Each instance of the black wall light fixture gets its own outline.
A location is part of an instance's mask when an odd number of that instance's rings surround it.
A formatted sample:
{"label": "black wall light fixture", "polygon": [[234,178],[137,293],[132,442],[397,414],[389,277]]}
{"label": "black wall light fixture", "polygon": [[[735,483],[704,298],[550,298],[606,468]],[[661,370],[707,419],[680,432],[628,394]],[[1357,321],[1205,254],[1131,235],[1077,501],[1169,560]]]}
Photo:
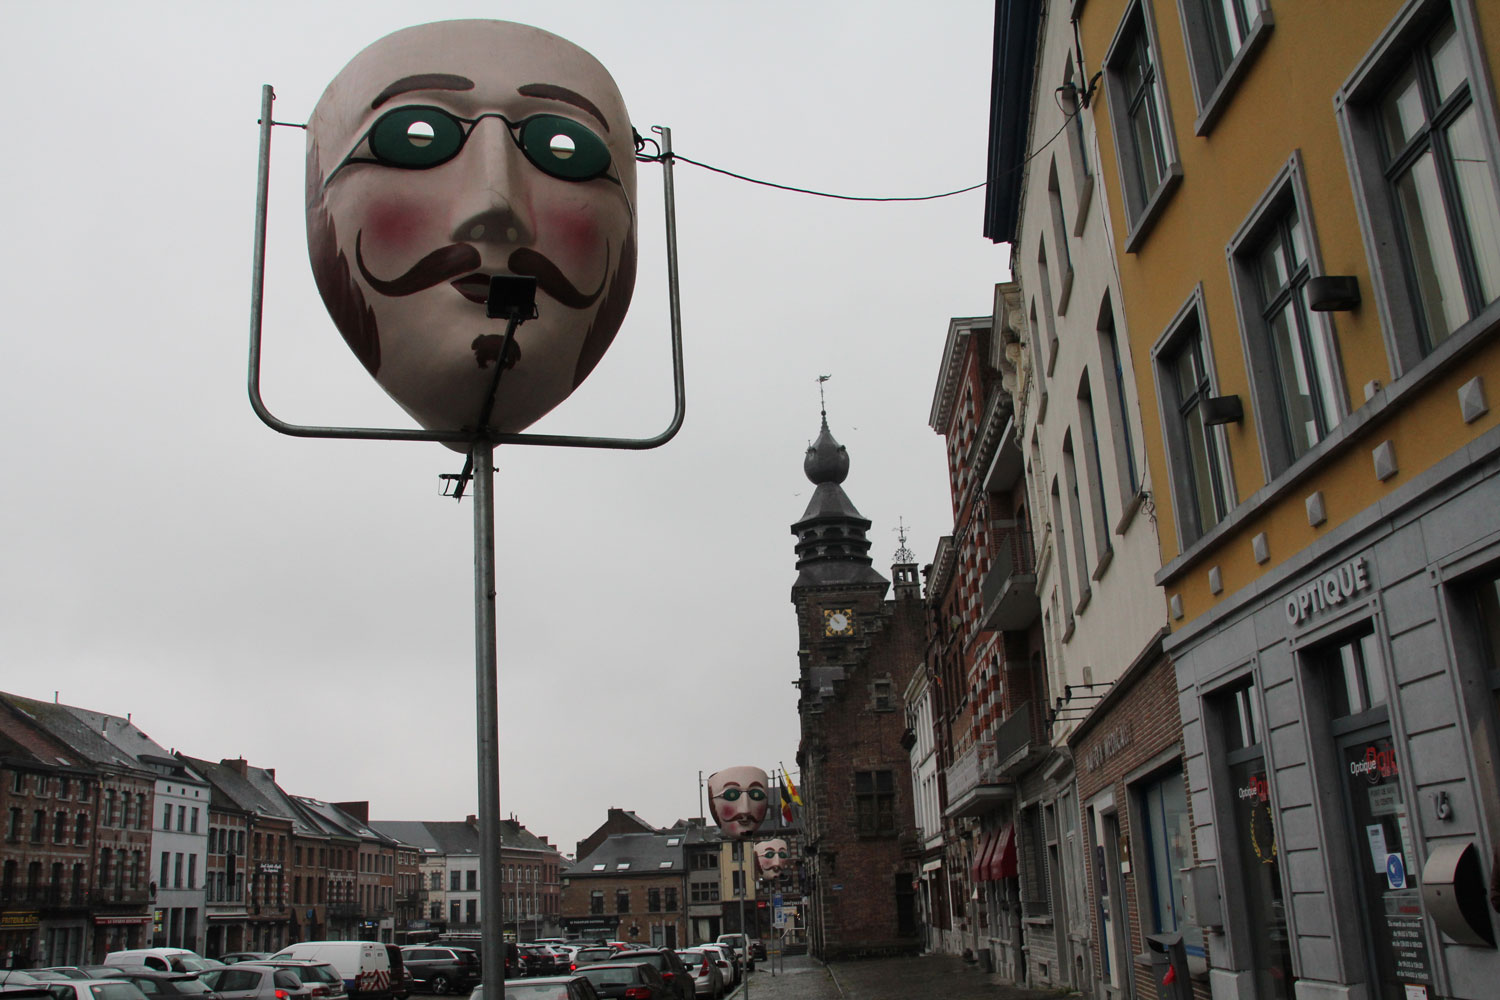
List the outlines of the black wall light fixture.
{"label": "black wall light fixture", "polygon": [[1241,422],[1243,418],[1243,408],[1239,395],[1208,396],[1202,402],[1202,415],[1204,424],[1210,426]]}
{"label": "black wall light fixture", "polygon": [[1333,311],[1349,311],[1359,306],[1361,300],[1358,281],[1355,276],[1338,276],[1323,275],[1309,278],[1306,286],[1309,306],[1314,311],[1326,312]]}

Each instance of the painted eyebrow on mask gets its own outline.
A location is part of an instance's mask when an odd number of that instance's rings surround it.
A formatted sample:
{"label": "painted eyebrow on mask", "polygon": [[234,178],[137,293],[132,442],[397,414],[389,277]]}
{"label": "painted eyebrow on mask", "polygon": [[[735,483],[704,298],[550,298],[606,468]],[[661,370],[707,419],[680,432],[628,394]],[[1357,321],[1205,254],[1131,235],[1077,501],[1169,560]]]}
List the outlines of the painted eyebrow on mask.
{"label": "painted eyebrow on mask", "polygon": [[606,132],[610,131],[610,126],[602,111],[588,98],[570,89],[557,85],[539,83],[522,85],[517,92],[523,96],[534,97],[558,101],[572,105],[588,113],[598,120]]}
{"label": "painted eyebrow on mask", "polygon": [[475,83],[468,78],[454,74],[436,73],[427,73],[404,77],[390,84],[375,97],[371,104],[371,110],[377,109],[392,98],[406,92],[418,90],[446,90],[465,91],[474,89]]}

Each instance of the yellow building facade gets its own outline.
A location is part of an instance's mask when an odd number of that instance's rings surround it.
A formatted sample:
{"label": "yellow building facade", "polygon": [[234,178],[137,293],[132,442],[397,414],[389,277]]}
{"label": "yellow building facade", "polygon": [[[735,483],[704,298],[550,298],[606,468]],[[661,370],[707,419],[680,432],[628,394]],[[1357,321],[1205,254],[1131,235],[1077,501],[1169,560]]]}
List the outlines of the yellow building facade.
{"label": "yellow building facade", "polygon": [[1494,912],[1483,898],[1500,825],[1500,414],[1489,400],[1500,391],[1500,121],[1494,75],[1500,55],[1500,3],[1469,0],[1059,0],[1044,7],[1075,22],[1084,111],[1093,121],[1146,444],[1172,635],[1165,646],[1177,666],[1195,862],[1182,920],[1203,929],[1208,966],[1194,986],[1212,997],[1491,997],[1500,978]]}

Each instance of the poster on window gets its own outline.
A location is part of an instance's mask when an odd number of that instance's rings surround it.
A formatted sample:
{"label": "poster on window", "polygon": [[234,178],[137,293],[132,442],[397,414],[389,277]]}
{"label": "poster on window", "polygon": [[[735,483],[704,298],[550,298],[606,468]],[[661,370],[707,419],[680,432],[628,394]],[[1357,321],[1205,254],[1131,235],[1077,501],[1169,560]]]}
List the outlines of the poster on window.
{"label": "poster on window", "polygon": [[1429,996],[1433,979],[1422,918],[1420,889],[1417,883],[1415,844],[1400,787],[1400,767],[1392,741],[1387,735],[1347,744],[1342,751],[1342,774],[1354,823],[1353,836],[1357,871],[1367,900],[1367,920],[1381,997],[1396,1000]]}

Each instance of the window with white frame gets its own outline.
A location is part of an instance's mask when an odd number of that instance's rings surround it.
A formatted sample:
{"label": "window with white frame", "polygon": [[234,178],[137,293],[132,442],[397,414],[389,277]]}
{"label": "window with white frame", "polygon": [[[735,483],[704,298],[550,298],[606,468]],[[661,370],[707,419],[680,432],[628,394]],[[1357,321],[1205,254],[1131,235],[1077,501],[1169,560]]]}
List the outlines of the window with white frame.
{"label": "window with white frame", "polygon": [[1293,156],[1229,246],[1229,255],[1267,476],[1271,480],[1325,437],[1346,411],[1345,393],[1327,315],[1310,311],[1305,287],[1311,274],[1319,268],[1303,206],[1301,157]]}
{"label": "window with white frame", "polygon": [[1483,67],[1476,62],[1482,49],[1470,0],[1430,0],[1408,6],[1336,98],[1372,266],[1372,281],[1397,372],[1408,370],[1450,338],[1500,295],[1500,184],[1496,174],[1497,126]]}
{"label": "window with white frame", "polygon": [[1082,101],[1071,52],[1065,61],[1064,84],[1060,91],[1060,99],[1070,119],[1065,131],[1065,138],[1068,161],[1072,174],[1075,205],[1075,215],[1072,231],[1075,236],[1081,235],[1093,188],[1093,175],[1086,149]]}
{"label": "window with white frame", "polygon": [[1089,497],[1090,521],[1095,544],[1096,558],[1093,577],[1097,580],[1112,559],[1112,547],[1110,539],[1108,502],[1105,495],[1101,456],[1101,442],[1089,375],[1086,370],[1081,377],[1078,394],[1079,415],[1081,427],[1080,441],[1084,452],[1083,463]]}
{"label": "window with white frame", "polygon": [[1056,161],[1054,157],[1050,166],[1047,185],[1050,231],[1058,257],[1059,277],[1060,283],[1055,303],[1058,315],[1065,314],[1074,279],[1074,271],[1072,263]]}
{"label": "window with white frame", "polygon": [[1153,354],[1176,518],[1181,546],[1185,549],[1226,516],[1230,508],[1233,494],[1229,480],[1227,447],[1218,428],[1204,423],[1203,404],[1213,393],[1212,370],[1202,321],[1201,292],[1199,288],[1154,347]]}
{"label": "window with white frame", "polygon": [[1114,135],[1128,224],[1125,250],[1134,252],[1181,176],[1164,87],[1158,69],[1160,58],[1149,6],[1140,0],[1135,0],[1129,6],[1104,61],[1108,110]]}
{"label": "window with white frame", "polygon": [[1051,285],[1049,262],[1045,241],[1039,241],[1038,246],[1037,271],[1037,282],[1041,307],[1042,326],[1037,328],[1033,314],[1033,329],[1041,331],[1046,341],[1045,354],[1045,372],[1049,377],[1055,367],[1059,350],[1059,343]]}
{"label": "window with white frame", "polygon": [[1267,0],[1179,0],[1178,5],[1182,22],[1198,113],[1195,130],[1198,135],[1206,134],[1227,103],[1228,99],[1270,33],[1273,20]]}
{"label": "window with white frame", "polygon": [[1103,378],[1102,388],[1108,413],[1106,421],[1115,458],[1115,466],[1122,505],[1128,507],[1140,491],[1141,483],[1135,456],[1131,429],[1132,419],[1126,396],[1126,382],[1110,295],[1107,291],[1102,300],[1096,326]]}
{"label": "window with white frame", "polygon": [[1067,494],[1066,504],[1072,538],[1072,551],[1078,582],[1075,612],[1081,613],[1091,596],[1090,577],[1086,547],[1083,508],[1084,502],[1079,483],[1078,467],[1071,428],[1065,433],[1062,445],[1063,472]]}
{"label": "window with white frame", "polygon": [[1059,578],[1058,586],[1054,591],[1054,602],[1061,595],[1062,616],[1058,625],[1064,630],[1060,641],[1065,642],[1072,636],[1074,625],[1074,608],[1069,563],[1067,531],[1058,479],[1054,475],[1050,490],[1050,513],[1053,531],[1054,556]]}

